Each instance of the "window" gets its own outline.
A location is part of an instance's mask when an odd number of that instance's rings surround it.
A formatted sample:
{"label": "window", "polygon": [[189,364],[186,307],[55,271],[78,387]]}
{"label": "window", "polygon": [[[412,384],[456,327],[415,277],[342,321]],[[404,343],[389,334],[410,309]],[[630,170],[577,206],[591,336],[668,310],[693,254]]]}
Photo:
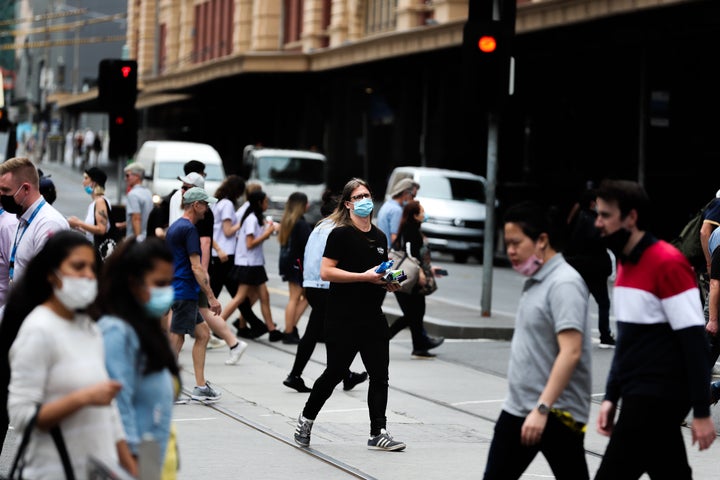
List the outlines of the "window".
{"label": "window", "polygon": [[367,0],[366,25],[366,34],[372,34],[394,30],[396,26],[396,18],[397,0]]}

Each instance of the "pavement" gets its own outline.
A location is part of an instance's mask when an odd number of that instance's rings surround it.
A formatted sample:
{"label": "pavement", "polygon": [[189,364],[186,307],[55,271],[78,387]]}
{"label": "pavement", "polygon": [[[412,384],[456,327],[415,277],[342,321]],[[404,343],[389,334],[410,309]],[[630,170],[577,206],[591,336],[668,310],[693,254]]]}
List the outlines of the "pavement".
{"label": "pavement", "polygon": [[[425,320],[428,332],[448,338],[435,360],[421,360],[410,358],[411,343],[408,330],[397,335],[390,344],[390,387],[387,412],[389,433],[408,445],[404,452],[382,452],[368,450],[367,382],[345,392],[339,385],[316,419],[309,450],[295,446],[292,437],[297,417],[308,396],[281,385],[293,363],[296,346],[268,342],[267,335],[252,341],[238,365],[226,367],[227,348],[207,350],[205,375],[223,395],[218,403],[209,406],[193,401],[175,406],[173,420],[178,433],[180,460],[179,479],[212,478],[216,480],[243,478],[262,479],[312,478],[333,479],[357,478],[378,479],[476,479],[482,477],[496,419],[507,391],[507,381],[503,375],[480,364],[454,361],[449,352],[462,348],[486,354],[487,364],[507,357],[514,324],[512,299],[517,300],[517,286],[498,281],[494,295],[501,299],[496,312],[485,318],[467,303],[434,296],[428,297],[428,308]],[[690,428],[682,429],[695,479],[716,479],[719,464],[720,442],[715,442],[708,451],[700,452],[693,445]],[[599,466],[607,441],[594,428],[602,395],[600,391],[594,394],[585,446],[591,479]],[[325,344],[319,343],[303,374],[306,383],[310,384],[324,371]],[[190,354],[193,340],[188,338],[179,358],[185,392],[195,385]],[[522,478],[553,478],[553,474],[540,454],[528,468]],[[6,472],[18,438],[11,430],[0,460],[0,474]],[[390,319],[399,313],[395,299],[389,295],[383,307]],[[273,317],[279,325],[284,314],[280,301],[272,306]],[[607,362],[608,351],[595,348],[592,361],[603,355]],[[271,293],[287,288],[279,283],[271,285]],[[351,370],[365,370],[357,357]],[[301,334],[306,322],[304,317],[299,324]],[[230,299],[224,292],[220,298],[223,303]],[[52,177],[63,176],[60,168]]]}

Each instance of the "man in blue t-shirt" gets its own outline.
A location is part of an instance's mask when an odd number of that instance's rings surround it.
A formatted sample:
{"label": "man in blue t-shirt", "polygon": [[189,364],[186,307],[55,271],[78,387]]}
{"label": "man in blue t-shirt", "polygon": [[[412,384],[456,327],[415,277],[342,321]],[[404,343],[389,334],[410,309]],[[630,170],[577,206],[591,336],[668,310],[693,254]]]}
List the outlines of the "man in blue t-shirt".
{"label": "man in blue t-shirt", "polygon": [[386,235],[389,248],[397,236],[404,205],[409,201],[414,199],[420,186],[410,178],[404,178],[395,183],[390,193],[391,199],[384,203],[378,212],[377,223],[377,227]]}
{"label": "man in blue t-shirt", "polygon": [[175,298],[172,307],[172,317],[169,336],[171,344],[177,356],[183,346],[185,335],[190,333],[195,339],[192,351],[193,365],[196,383],[190,398],[203,401],[216,401],[222,396],[211,387],[204,377],[205,354],[210,336],[210,331],[199,312],[199,294],[201,290],[207,297],[210,310],[217,315],[221,312],[221,306],[211,289],[208,275],[201,262],[201,251],[199,234],[195,224],[205,216],[210,204],[214,204],[217,200],[206,193],[202,188],[194,187],[188,189],[183,195],[183,216],[171,225],[166,234],[166,241],[173,253],[174,274],[173,283]]}

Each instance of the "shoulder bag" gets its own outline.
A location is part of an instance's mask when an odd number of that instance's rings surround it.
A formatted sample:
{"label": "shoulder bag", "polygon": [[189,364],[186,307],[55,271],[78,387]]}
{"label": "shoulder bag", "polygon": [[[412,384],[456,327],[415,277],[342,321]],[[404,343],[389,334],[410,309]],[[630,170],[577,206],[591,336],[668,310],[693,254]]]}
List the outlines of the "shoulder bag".
{"label": "shoulder bag", "polygon": [[405,251],[399,251],[391,248],[388,254],[388,258],[394,260],[393,269],[402,269],[407,276],[407,279],[401,283],[401,287],[400,292],[410,294],[418,283],[421,268],[420,261],[411,255],[410,246],[410,241],[405,244]]}
{"label": "shoulder bag", "polygon": [[[111,213],[111,207],[107,199],[103,197],[108,209],[108,222],[110,223],[110,227],[106,233],[102,235],[94,235],[94,244],[100,256],[101,260],[105,260],[114,250],[121,238],[115,223],[111,218],[110,211]],[[95,218],[95,209],[93,209],[93,218]]]}
{"label": "shoulder bag", "polygon": [[[8,476],[3,478],[9,480],[21,480],[25,464],[24,454],[35,426],[40,408],[39,404],[34,415],[28,423],[25,429],[19,446],[14,459]],[[66,480],[75,480],[74,471],[66,447],[62,433],[58,425],[49,430],[58,451],[62,462]]]}

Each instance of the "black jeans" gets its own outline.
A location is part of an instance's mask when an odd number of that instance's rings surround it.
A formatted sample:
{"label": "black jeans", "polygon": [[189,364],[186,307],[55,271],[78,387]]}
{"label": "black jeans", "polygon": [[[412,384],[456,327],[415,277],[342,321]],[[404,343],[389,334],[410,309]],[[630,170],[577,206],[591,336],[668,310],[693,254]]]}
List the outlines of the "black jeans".
{"label": "black jeans", "polygon": [[539,443],[532,446],[525,446],[521,444],[521,429],[526,417],[515,416],[503,410],[500,415],[495,427],[493,439],[490,448],[484,476],[484,480],[504,480],[519,479],[539,451],[543,453],[557,480],[589,480],[589,476],[584,449],[584,433],[575,432],[565,425],[552,413],[548,414],[548,420]]}
{"label": "black jeans", "polygon": [[398,332],[407,327],[410,328],[413,346],[413,350],[424,350],[428,348],[427,334],[424,328],[423,323],[426,307],[425,295],[416,294],[409,294],[401,292],[393,292],[404,315],[398,318],[390,327],[390,338],[394,337]]}
{"label": "black jeans", "polygon": [[309,361],[317,343],[323,338],[324,322],[326,311],[326,307],[329,289],[309,288],[305,288],[305,295],[311,308],[307,326],[301,339],[298,345],[294,363],[290,374],[296,376],[301,376],[304,369]]}
{"label": "black jeans", "polygon": [[303,410],[303,416],[314,421],[327,399],[331,396],[334,389],[345,377],[356,354],[359,353],[369,376],[369,383],[367,399],[371,426],[370,435],[379,435],[381,429],[386,427],[386,412],[388,392],[389,340],[380,336],[369,337],[349,335],[341,341],[326,342],[327,356],[327,365],[325,370],[314,384],[312,390]]}
{"label": "black jeans", "polygon": [[604,340],[610,337],[611,333],[609,320],[610,306],[610,301],[607,284],[608,280],[607,276],[597,276],[595,277],[590,277],[585,279],[587,285],[590,293],[593,297],[598,305],[598,327],[600,334],[600,339]]}
{"label": "black jeans", "polygon": [[681,424],[689,409],[659,397],[623,397],[621,410],[599,469],[594,480],[636,480],[645,472],[654,480],[683,480],[692,478],[692,472],[687,460],[687,456],[681,429]]}

